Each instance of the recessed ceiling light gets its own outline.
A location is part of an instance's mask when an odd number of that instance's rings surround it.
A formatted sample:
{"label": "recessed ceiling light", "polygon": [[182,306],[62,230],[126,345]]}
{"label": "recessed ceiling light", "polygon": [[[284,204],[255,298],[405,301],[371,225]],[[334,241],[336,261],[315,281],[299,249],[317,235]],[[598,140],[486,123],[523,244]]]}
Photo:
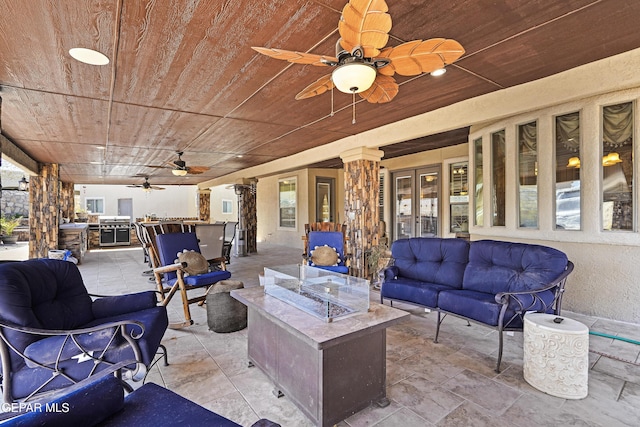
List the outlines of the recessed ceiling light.
{"label": "recessed ceiling light", "polygon": [[446,73],[446,69],[444,68],[440,68],[431,72],[430,75],[435,77],[440,76]]}
{"label": "recessed ceiling light", "polygon": [[106,147],[102,146],[97,146],[94,148],[101,150],[106,150]]}
{"label": "recessed ceiling light", "polygon": [[244,156],[241,154],[236,155],[237,158],[241,158]]}
{"label": "recessed ceiling light", "polygon": [[69,50],[69,54],[75,59],[81,62],[86,63],[92,65],[105,65],[109,63],[109,58],[105,55],[97,51],[85,48],[73,48]]}
{"label": "recessed ceiling light", "polygon": [[98,165],[102,165],[104,163],[100,161],[90,161],[90,164]]}

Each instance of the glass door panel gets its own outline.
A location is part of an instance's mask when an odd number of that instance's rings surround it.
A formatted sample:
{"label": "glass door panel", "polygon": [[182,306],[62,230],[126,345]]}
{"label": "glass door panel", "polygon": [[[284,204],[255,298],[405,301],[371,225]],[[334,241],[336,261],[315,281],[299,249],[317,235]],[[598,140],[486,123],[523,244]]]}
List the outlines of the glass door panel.
{"label": "glass door panel", "polygon": [[394,189],[395,199],[395,225],[394,229],[395,231],[394,240],[413,237],[413,226],[414,218],[413,203],[414,194],[413,187],[414,173],[406,174],[395,175],[394,181],[395,185]]}
{"label": "glass door panel", "polygon": [[440,167],[430,167],[422,169],[398,172],[392,174],[394,185],[394,202],[393,223],[394,240],[413,237],[432,237],[440,235],[439,212],[440,182],[439,177]]}
{"label": "glass door panel", "polygon": [[419,175],[420,188],[419,201],[420,211],[419,222],[420,226],[418,230],[419,233],[417,237],[434,237],[438,235],[438,214],[439,180],[437,171],[425,172],[418,171]]}

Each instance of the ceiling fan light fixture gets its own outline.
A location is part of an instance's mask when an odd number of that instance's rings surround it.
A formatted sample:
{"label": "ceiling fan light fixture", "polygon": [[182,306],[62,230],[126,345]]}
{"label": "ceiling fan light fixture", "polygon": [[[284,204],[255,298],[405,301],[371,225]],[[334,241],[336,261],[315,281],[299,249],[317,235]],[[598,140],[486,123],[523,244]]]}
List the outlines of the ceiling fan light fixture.
{"label": "ceiling fan light fixture", "polygon": [[100,52],[91,49],[83,48],[71,48],[68,53],[75,59],[81,62],[92,65],[107,65],[109,62],[109,58],[105,55]]}
{"label": "ceiling fan light fixture", "polygon": [[339,66],[332,72],[332,80],[336,88],[343,93],[360,93],[370,88],[374,81],[377,74],[376,70],[373,66],[360,62],[351,62]]}
{"label": "ceiling fan light fixture", "polygon": [[172,169],[172,174],[175,176],[186,176],[188,172],[186,169]]}
{"label": "ceiling fan light fixture", "polygon": [[430,75],[436,77],[441,76],[446,73],[447,70],[444,68],[439,68],[435,70],[433,70],[430,74]]}

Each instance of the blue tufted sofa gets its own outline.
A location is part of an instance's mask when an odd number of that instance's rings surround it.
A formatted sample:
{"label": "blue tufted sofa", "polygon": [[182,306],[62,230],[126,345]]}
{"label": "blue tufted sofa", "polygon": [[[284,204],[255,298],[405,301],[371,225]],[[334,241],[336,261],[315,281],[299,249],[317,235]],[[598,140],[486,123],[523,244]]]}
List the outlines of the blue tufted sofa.
{"label": "blue tufted sofa", "polygon": [[564,253],[546,246],[490,240],[482,240],[470,242],[460,239],[426,238],[412,238],[394,241],[391,248],[394,263],[383,272],[384,277],[381,289],[381,303],[384,299],[406,302],[436,310],[438,314],[435,342],[437,342],[441,324],[447,313],[495,328],[499,331],[499,349],[496,371],[500,372],[503,344],[503,331],[522,331],[524,313],[530,311],[560,314],[563,293],[566,279],[573,269],[573,265]]}

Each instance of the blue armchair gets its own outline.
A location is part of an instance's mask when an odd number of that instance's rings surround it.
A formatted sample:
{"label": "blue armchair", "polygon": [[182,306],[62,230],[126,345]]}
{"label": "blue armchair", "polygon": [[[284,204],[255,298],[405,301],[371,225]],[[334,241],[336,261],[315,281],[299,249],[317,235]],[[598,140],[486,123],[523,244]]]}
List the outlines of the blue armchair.
{"label": "blue armchair", "polygon": [[77,266],[70,262],[47,258],[0,264],[0,350],[3,402],[29,401],[76,384],[93,381],[93,376],[110,372],[130,377],[134,381],[142,379],[160,347],[160,343],[168,324],[166,308],[158,305],[156,295],[153,291],[97,299],[93,301],[86,289]]}
{"label": "blue armchair", "polygon": [[180,323],[171,323],[172,328],[184,327],[193,324],[189,304],[205,302],[206,294],[191,298],[186,293],[191,289],[208,288],[219,281],[228,279],[232,276],[227,270],[223,258],[220,264],[220,270],[211,271],[200,274],[186,275],[185,271],[188,267],[185,263],[177,262],[178,254],[185,250],[200,253],[199,243],[195,233],[189,232],[185,233],[179,233],[157,234],[156,239],[160,267],[154,269],[156,280],[159,286],[165,286],[163,304],[167,305],[176,292],[180,291],[182,299],[185,321]]}

